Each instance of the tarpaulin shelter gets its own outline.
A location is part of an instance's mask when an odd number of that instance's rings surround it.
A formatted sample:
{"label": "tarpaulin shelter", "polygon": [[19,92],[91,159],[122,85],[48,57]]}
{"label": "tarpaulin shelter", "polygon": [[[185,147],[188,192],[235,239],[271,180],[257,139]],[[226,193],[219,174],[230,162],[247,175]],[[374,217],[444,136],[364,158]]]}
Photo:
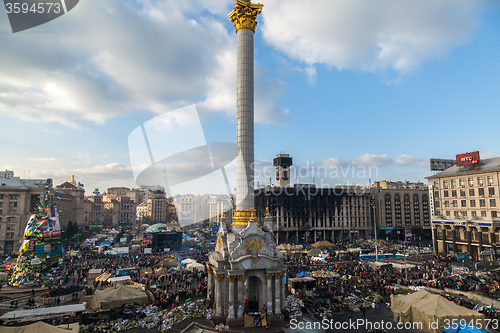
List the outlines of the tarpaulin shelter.
{"label": "tarpaulin shelter", "polygon": [[160,267],[164,267],[171,268],[179,266],[179,262],[174,258],[168,258],[163,260],[162,260],[158,266]]}
{"label": "tarpaulin shelter", "polygon": [[0,333],[64,333],[79,332],[79,323],[69,325],[70,328],[68,331],[67,327],[68,325],[65,325],[66,329],[61,328],[47,324],[41,321],[39,321],[29,325],[16,327],[12,327],[0,326]]}
{"label": "tarpaulin shelter", "polygon": [[182,259],[181,264],[187,265],[192,263],[196,263],[196,260],[189,258],[183,260]]}
{"label": "tarpaulin shelter", "polygon": [[[450,301],[439,295],[429,293],[425,289],[415,293],[406,295],[391,295],[391,307],[393,314],[393,318],[395,322],[409,322],[422,323],[422,330],[427,333],[441,333],[445,324],[444,320],[447,319],[451,322],[454,318],[456,323],[462,320],[468,323],[470,322],[479,323],[484,327],[484,315],[480,313],[458,305]],[[438,323],[434,325],[430,324]]]}
{"label": "tarpaulin shelter", "polygon": [[196,263],[191,263],[187,265],[186,264],[186,269],[190,271],[195,271],[193,270],[201,271],[205,271],[205,265],[198,263],[194,262]]}
{"label": "tarpaulin shelter", "polygon": [[82,304],[74,304],[68,305],[57,306],[46,308],[39,308],[24,310],[9,311],[1,316],[0,320],[15,320],[27,318],[56,316],[60,315],[83,312],[87,308]]}
{"label": "tarpaulin shelter", "polygon": [[311,245],[314,248],[320,248],[332,247],[336,246],[332,243],[328,241],[319,241]]}
{"label": "tarpaulin shelter", "polygon": [[120,284],[115,288],[110,288],[102,290],[97,290],[95,294],[88,302],[88,308],[97,309],[111,309],[119,307],[129,303],[146,304],[148,303],[148,297],[146,293],[142,291],[140,286],[132,285],[126,285]]}
{"label": "tarpaulin shelter", "polygon": [[309,277],[310,277],[310,274],[306,273],[308,272],[301,271],[303,272],[299,272],[296,276],[296,278]]}
{"label": "tarpaulin shelter", "polygon": [[316,249],[312,249],[307,252],[307,256],[309,257],[318,256],[323,252],[319,249],[315,248]]}
{"label": "tarpaulin shelter", "polygon": [[104,282],[106,281],[113,276],[112,273],[108,272],[104,272],[106,273],[103,273],[97,277],[96,276],[95,281],[99,281]]}

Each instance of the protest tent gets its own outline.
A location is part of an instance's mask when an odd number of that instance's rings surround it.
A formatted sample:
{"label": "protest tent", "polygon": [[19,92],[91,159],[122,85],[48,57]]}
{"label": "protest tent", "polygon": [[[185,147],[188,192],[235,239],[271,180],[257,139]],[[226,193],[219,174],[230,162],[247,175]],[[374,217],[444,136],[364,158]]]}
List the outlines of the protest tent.
{"label": "protest tent", "polygon": [[422,330],[427,333],[441,333],[445,324],[444,319],[457,322],[463,320],[468,323],[471,322],[484,324],[484,315],[480,313],[458,305],[450,301],[439,295],[430,293],[425,290],[421,290],[415,293],[406,295],[391,295],[391,307],[393,314],[393,318],[395,322],[409,322],[422,323]]}
{"label": "protest tent", "polygon": [[0,333],[64,333],[79,332],[79,323],[69,325],[69,330],[67,329],[68,325],[64,325],[66,329],[61,328],[47,324],[41,321],[39,321],[29,325],[16,327],[12,327],[0,326]]}
{"label": "protest tent", "polygon": [[88,307],[94,309],[110,309],[117,308],[129,303],[146,304],[148,303],[148,297],[146,293],[142,290],[140,286],[136,285],[128,285],[120,284],[115,288],[110,288],[102,290],[97,290],[95,294],[88,302]]}
{"label": "protest tent", "polygon": [[318,256],[323,252],[320,249],[316,248],[314,249],[312,249],[307,252],[307,256],[309,257]]}
{"label": "protest tent", "polygon": [[332,247],[336,246],[332,243],[328,241],[319,241],[311,245],[314,248],[320,248]]}
{"label": "protest tent", "polygon": [[188,258],[183,260],[182,259],[181,264],[187,265],[192,263],[196,263],[196,260]]}
{"label": "protest tent", "polygon": [[109,282],[112,283],[123,282],[127,282],[131,280],[131,277],[129,276],[122,276],[118,277],[113,277],[108,279]]}
{"label": "protest tent", "polygon": [[301,271],[303,272],[299,272],[296,276],[296,278],[310,277],[310,273],[309,275],[307,272]]}
{"label": "protest tent", "polygon": [[169,258],[162,260],[158,266],[160,267],[173,268],[179,266],[179,262],[174,258]]}
{"label": "protest tent", "polygon": [[276,247],[278,250],[282,250],[286,251],[290,250],[291,246],[288,244],[280,244]]}
{"label": "protest tent", "polygon": [[195,262],[196,263],[191,263],[185,266],[188,271],[195,271],[193,270],[201,271],[205,271],[205,266],[202,264]]}
{"label": "protest tent", "polygon": [[86,309],[85,305],[81,304],[74,304],[68,305],[58,306],[46,308],[39,308],[24,310],[9,311],[1,316],[0,320],[10,320],[14,319],[17,320],[25,318],[43,317],[47,317],[82,312]]}

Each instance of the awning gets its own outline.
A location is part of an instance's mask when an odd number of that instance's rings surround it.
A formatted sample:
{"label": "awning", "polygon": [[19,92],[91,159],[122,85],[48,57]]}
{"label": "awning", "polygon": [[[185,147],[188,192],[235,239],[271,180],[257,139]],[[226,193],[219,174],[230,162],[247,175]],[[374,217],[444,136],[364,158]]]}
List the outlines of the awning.
{"label": "awning", "polygon": [[124,276],[109,278],[108,282],[109,281],[111,283],[127,281],[131,280],[131,277],[127,275],[128,276]]}
{"label": "awning", "polygon": [[16,319],[30,317],[34,317],[52,315],[64,314],[77,312],[81,312],[85,310],[85,305],[81,304],[76,304],[72,305],[59,306],[46,308],[39,308],[27,310],[10,311],[1,316],[0,319]]}

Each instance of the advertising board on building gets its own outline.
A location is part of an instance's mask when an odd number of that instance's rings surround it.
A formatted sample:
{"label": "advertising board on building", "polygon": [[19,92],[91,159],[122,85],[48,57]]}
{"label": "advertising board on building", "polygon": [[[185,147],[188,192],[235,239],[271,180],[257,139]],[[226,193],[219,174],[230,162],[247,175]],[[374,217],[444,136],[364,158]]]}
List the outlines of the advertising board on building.
{"label": "advertising board on building", "polygon": [[478,164],[480,163],[480,160],[479,151],[473,151],[475,152],[470,152],[456,155],[456,162],[457,166],[466,166]]}

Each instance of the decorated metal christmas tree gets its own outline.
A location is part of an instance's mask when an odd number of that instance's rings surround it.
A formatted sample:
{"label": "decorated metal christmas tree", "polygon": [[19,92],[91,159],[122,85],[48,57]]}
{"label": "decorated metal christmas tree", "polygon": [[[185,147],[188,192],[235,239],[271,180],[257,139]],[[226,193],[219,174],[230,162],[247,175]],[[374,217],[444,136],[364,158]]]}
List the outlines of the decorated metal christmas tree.
{"label": "decorated metal christmas tree", "polygon": [[17,260],[17,263],[14,269],[10,281],[10,285],[18,287],[22,287],[43,286],[65,277],[61,237],[61,233],[56,203],[50,189],[46,183],[44,196],[36,202],[34,211],[27,224]]}

